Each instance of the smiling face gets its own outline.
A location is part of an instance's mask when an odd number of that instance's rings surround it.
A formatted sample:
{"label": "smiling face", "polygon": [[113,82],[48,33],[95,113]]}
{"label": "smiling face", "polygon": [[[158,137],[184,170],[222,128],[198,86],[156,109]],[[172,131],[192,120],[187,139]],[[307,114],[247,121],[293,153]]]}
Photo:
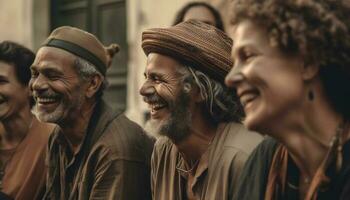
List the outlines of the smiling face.
{"label": "smiling face", "polygon": [[266,30],[255,24],[249,21],[244,21],[238,24],[233,34],[234,44],[232,51],[232,55],[234,60],[234,66],[226,78],[226,85],[230,87],[235,87],[246,114],[245,125],[252,130],[263,131],[271,128],[293,111],[300,108],[305,96],[305,89],[303,76],[302,74],[304,65],[300,56],[294,55],[287,55],[283,53],[276,47],[271,46]]}
{"label": "smiling face", "polygon": [[176,141],[183,139],[188,131],[191,118],[191,108],[192,102],[189,91],[185,92],[183,88],[183,75],[180,71],[180,69],[185,70],[183,66],[175,60],[169,57],[154,53],[150,53],[148,57],[145,75],[146,80],[140,90],[140,94],[144,97],[144,101],[149,105],[151,117],[154,125],[157,125],[157,129],[160,134],[169,136],[172,139]]}
{"label": "smiling face", "polygon": [[66,121],[72,118],[81,108],[84,102],[85,92],[85,85],[79,78],[74,65],[75,56],[63,50],[51,47],[41,47],[38,52],[35,60],[31,68],[32,77],[29,84],[30,88],[33,92],[33,96],[36,102],[35,106],[32,110],[38,119],[45,122],[58,123],[61,121]]}
{"label": "smiling face", "polygon": [[19,112],[26,106],[29,108],[29,91],[26,85],[22,85],[17,78],[15,71],[15,67],[8,63],[0,61],[0,119],[3,120],[8,118]]}

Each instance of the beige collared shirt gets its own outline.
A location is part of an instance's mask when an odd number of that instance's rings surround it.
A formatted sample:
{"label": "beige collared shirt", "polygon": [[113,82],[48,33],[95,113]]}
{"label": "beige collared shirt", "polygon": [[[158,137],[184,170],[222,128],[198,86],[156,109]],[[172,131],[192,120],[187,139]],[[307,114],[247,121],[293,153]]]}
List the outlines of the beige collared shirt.
{"label": "beige collared shirt", "polygon": [[[248,156],[259,142],[264,138],[256,133],[248,131],[241,124],[235,123],[223,123],[219,125],[217,133],[212,143],[207,150],[202,156],[199,162],[190,191],[198,200],[221,200],[232,198],[235,187],[245,162]],[[154,148],[152,159],[151,183],[152,189],[152,195],[154,200],[177,200],[186,199],[186,185],[188,174],[180,169],[186,169],[184,160],[175,145],[167,137],[162,137],[157,142]]]}

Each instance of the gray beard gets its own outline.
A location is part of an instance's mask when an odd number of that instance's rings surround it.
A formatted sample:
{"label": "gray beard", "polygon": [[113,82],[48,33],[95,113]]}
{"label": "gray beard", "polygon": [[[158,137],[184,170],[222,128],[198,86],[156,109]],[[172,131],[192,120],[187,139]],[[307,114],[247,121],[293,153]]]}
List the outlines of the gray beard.
{"label": "gray beard", "polygon": [[83,97],[80,93],[78,99],[75,103],[72,102],[69,104],[65,102],[60,102],[60,103],[56,109],[52,112],[51,113],[47,113],[43,112],[38,109],[36,103],[31,110],[32,113],[39,121],[49,123],[53,123],[57,124],[65,117],[67,117],[67,112],[71,112],[72,108],[79,108],[82,106],[83,98]]}
{"label": "gray beard", "polygon": [[170,139],[176,144],[182,141],[188,137],[190,133],[190,127],[192,122],[191,117],[192,116],[190,111],[189,110],[190,97],[188,92],[181,91],[176,101],[169,105],[171,113],[170,118],[163,124],[159,127],[159,134],[162,135],[166,136]]}
{"label": "gray beard", "polygon": [[64,110],[62,104],[62,102],[55,111],[51,113],[46,113],[42,112],[38,109],[36,103],[33,107],[31,111],[34,116],[40,121],[42,122],[53,123],[57,123],[64,114]]}

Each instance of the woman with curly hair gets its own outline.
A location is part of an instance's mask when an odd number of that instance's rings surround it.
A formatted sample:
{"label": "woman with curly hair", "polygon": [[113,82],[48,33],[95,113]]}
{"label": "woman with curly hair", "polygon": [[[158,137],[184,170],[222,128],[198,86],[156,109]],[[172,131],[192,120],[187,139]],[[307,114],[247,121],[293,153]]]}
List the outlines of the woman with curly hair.
{"label": "woman with curly hair", "polygon": [[232,22],[235,27],[233,35],[234,43],[232,54],[234,61],[234,67],[226,78],[227,86],[235,88],[246,113],[245,124],[249,129],[264,133],[270,136],[258,146],[247,162],[237,189],[236,199],[243,200],[316,199],[350,199],[350,81],[350,6],[347,0],[234,0],[233,17]]}

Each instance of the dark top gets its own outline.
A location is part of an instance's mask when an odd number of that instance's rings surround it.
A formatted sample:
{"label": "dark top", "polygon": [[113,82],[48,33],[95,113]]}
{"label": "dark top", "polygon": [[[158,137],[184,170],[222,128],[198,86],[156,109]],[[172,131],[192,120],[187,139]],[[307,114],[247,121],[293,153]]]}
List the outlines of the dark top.
{"label": "dark top", "polygon": [[[277,147],[279,145],[277,141],[271,138],[267,138],[256,148],[247,161],[240,177],[237,189],[233,199],[238,200],[262,200],[264,199],[269,172],[273,156]],[[332,165],[327,169],[326,174],[331,180],[330,184],[323,188],[321,186],[318,197],[318,200],[349,200],[350,188],[350,140],[343,146],[343,164],[342,168],[338,174],[334,174],[334,166]],[[299,171],[292,159],[289,156],[288,162],[286,191],[285,194],[278,199],[284,200],[299,199],[298,187],[299,179]]]}
{"label": "dark top", "polygon": [[96,106],[89,123],[86,135],[78,152],[74,155],[71,151],[61,131],[57,128],[49,141],[47,166],[48,164],[48,169],[47,190],[45,195],[45,199],[56,200],[60,199],[64,200],[75,199],[81,200],[94,199],[99,199],[142,200],[151,198],[150,187],[150,160],[154,141],[136,124],[125,117],[124,115],[114,111],[103,102],[99,102]]}

